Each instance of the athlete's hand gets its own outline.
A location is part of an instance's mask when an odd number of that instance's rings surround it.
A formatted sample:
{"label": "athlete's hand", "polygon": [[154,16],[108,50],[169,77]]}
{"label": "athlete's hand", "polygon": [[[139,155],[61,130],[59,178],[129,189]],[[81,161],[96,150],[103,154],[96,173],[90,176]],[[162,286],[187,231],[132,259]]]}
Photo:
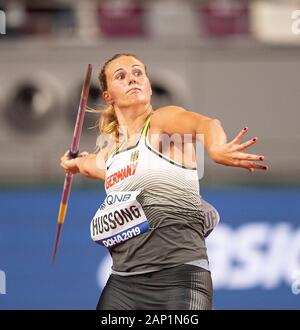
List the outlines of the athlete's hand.
{"label": "athlete's hand", "polygon": [[245,152],[246,149],[256,143],[258,139],[255,137],[243,143],[241,141],[244,135],[248,132],[248,128],[246,127],[231,141],[223,145],[216,145],[212,147],[209,152],[211,157],[215,162],[226,166],[230,166],[244,168],[252,172],[256,169],[262,170],[266,170],[269,168],[264,164],[259,162],[264,161],[264,156],[260,155],[250,154]]}
{"label": "athlete's hand", "polygon": [[[67,150],[64,155],[60,158],[60,165],[65,171],[67,173],[75,174],[80,172],[78,165],[77,166],[78,162],[77,163],[76,158],[70,159],[69,156],[69,150]],[[87,152],[81,152],[77,157],[77,158],[81,157],[85,157],[89,155],[89,153]]]}

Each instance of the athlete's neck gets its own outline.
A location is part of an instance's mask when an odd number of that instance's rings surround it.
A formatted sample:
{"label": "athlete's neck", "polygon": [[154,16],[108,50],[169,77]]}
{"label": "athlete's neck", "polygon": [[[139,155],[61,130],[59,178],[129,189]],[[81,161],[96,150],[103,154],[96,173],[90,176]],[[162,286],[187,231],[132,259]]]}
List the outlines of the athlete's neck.
{"label": "athlete's neck", "polygon": [[119,132],[123,139],[128,140],[135,136],[139,133],[141,129],[144,125],[146,119],[153,111],[152,107],[149,103],[139,108],[129,109],[120,109],[116,107],[115,110],[116,116],[118,120],[119,126]]}

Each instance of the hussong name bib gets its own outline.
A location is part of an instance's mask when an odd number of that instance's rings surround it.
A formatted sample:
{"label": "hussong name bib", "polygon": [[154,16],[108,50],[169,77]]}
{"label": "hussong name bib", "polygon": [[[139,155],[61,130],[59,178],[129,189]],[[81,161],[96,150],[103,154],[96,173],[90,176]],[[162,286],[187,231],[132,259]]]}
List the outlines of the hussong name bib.
{"label": "hussong name bib", "polygon": [[91,238],[97,243],[109,248],[113,247],[141,234],[149,230],[149,224],[141,205],[136,199],[140,191],[123,191],[121,192],[111,192],[108,194],[93,218],[90,225]]}

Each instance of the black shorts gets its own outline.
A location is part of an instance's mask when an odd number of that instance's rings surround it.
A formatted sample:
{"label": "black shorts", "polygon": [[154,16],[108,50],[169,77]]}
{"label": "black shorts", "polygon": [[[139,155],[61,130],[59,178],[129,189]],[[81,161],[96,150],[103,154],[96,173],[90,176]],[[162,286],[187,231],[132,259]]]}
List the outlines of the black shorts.
{"label": "black shorts", "polygon": [[197,266],[183,264],[179,266],[145,274],[129,276],[123,276],[112,274],[109,278],[107,283],[101,294],[97,307],[98,310],[207,310],[212,308],[212,281],[210,272]]}

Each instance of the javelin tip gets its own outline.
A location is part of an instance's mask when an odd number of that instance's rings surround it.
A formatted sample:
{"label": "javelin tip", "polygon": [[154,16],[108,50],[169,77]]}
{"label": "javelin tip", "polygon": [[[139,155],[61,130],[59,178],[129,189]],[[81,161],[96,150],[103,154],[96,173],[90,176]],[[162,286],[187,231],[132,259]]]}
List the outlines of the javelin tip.
{"label": "javelin tip", "polygon": [[54,250],[52,258],[52,264],[56,263],[55,262],[58,246],[61,233],[62,229],[62,223],[59,223],[58,225],[56,237]]}

